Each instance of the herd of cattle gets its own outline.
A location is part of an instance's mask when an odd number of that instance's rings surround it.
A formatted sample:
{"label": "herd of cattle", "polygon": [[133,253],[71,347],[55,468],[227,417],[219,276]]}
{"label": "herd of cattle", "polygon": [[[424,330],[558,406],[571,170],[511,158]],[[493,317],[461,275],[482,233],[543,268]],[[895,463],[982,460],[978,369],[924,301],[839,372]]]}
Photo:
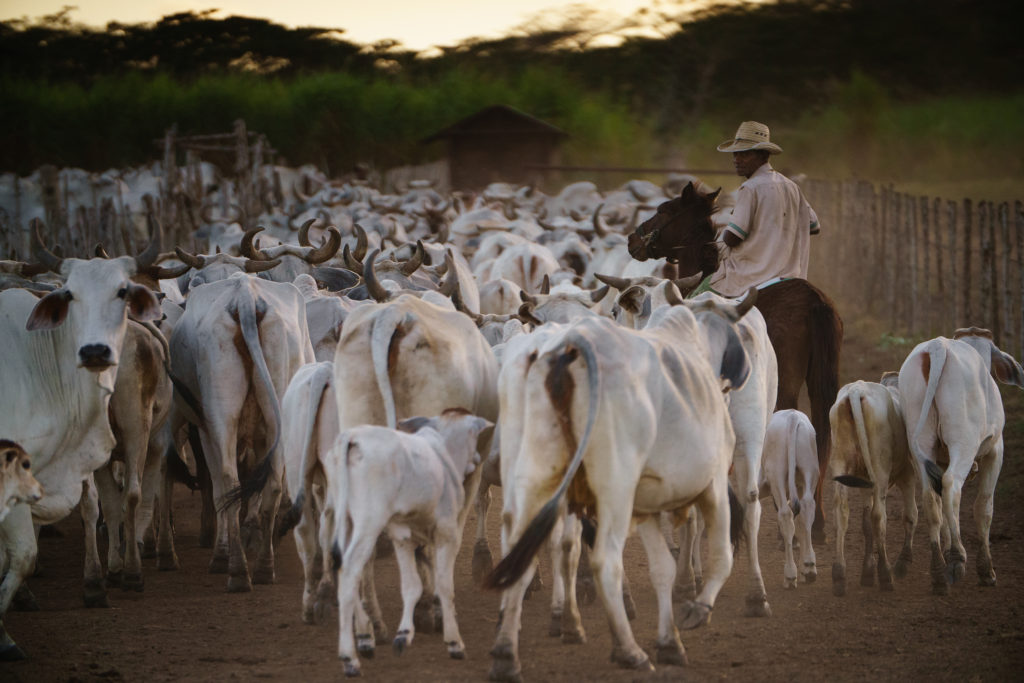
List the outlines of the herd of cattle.
{"label": "herd of cattle", "polygon": [[[107,585],[143,591],[141,549],[154,535],[159,569],[177,568],[170,514],[175,471],[196,477],[203,491],[202,545],[213,548],[209,571],[227,574],[228,592],[275,581],[274,540],[291,528],[304,569],[302,620],[311,624],[339,612],[339,653],[346,675],[360,675],[360,662],[386,634],[371,570],[380,535],[390,536],[400,571],[403,612],[392,644],[400,652],[412,644],[418,624],[438,619],[450,657],[465,656],[454,609],[454,564],[470,509],[477,506],[474,579],[504,592],[490,675],[495,681],[521,678],[518,642],[522,604],[545,542],[552,557],[551,633],[569,644],[585,639],[577,601],[577,574],[589,574],[606,610],[614,644],[612,661],[627,668],[652,669],[651,657],[635,642],[621,552],[631,532],[641,537],[658,603],[657,665],[686,663],[672,600],[681,601],[680,628],[704,625],[732,568],[737,539],[745,535],[752,580],[746,603],[752,617],[771,614],[756,545],[763,497],[773,498],[785,547],[784,586],[816,580],[811,528],[820,481],[836,480],[833,593],[844,595],[847,487],[869,488],[871,525],[863,574],[888,590],[909,564],[920,491],[929,526],[933,592],[943,593],[964,574],[966,556],[959,529],[960,488],[974,472],[981,479],[974,512],[982,547],[976,566],[981,584],[995,585],[988,535],[1002,453],[1003,408],[995,380],[1024,387],[1024,370],[983,329],[971,328],[917,345],[897,374],[844,386],[831,412],[832,449],[821,472],[811,421],[795,410],[774,411],[779,372],[754,290],[735,302],[707,293],[685,298],[696,285],[664,261],[631,261],[625,236],[681,188],[635,181],[603,194],[592,183],[574,183],[556,195],[498,183],[476,196],[442,196],[423,182],[391,195],[358,183],[322,184],[317,192],[286,192],[248,232],[228,216],[202,226],[207,252],[163,251],[161,224],[150,216],[151,244],[137,256],[63,258],[46,246],[44,222],[32,218],[32,259],[0,262],[0,373],[6,386],[0,409],[0,616],[5,613],[34,569],[39,526],[59,521],[79,505],[86,524],[85,604],[105,605]],[[904,495],[906,540],[894,566],[885,553],[885,499],[891,485]],[[502,486],[501,561],[492,567],[485,526],[491,486]],[[0,660],[25,656],[0,624]],[[104,571],[96,532],[101,513],[111,535]]]}

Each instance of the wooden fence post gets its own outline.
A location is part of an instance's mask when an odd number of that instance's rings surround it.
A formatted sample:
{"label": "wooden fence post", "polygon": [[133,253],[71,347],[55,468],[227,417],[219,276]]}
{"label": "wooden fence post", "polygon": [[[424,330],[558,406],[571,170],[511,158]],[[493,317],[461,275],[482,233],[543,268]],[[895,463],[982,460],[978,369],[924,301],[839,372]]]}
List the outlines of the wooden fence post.
{"label": "wooden fence post", "polygon": [[959,326],[960,315],[958,295],[961,286],[957,275],[956,258],[957,230],[957,218],[958,204],[954,201],[947,201],[947,212],[949,243],[949,270],[950,296],[952,319],[947,321],[947,327],[954,329]]}
{"label": "wooden fence post", "polygon": [[1020,315],[1020,326],[1018,330],[1018,360],[1024,359],[1024,204],[1018,199],[1014,205],[1014,215],[1019,292],[1021,297],[1017,308]]}
{"label": "wooden fence post", "polygon": [[963,241],[963,266],[962,277],[963,313],[965,324],[972,324],[973,316],[971,289],[972,285],[971,258],[972,246],[971,242],[972,234],[972,203],[970,199],[963,199],[964,222]]}
{"label": "wooden fence post", "polygon": [[1011,247],[1009,225],[1009,204],[1004,202],[999,205],[998,212],[998,219],[1000,230],[1001,249],[998,250],[1001,255],[999,296],[1001,300],[1000,313],[1002,323],[1000,328],[1002,332],[999,342],[1001,348],[1010,348],[1013,340],[1015,327],[1013,321],[1010,303],[1011,299],[1010,284],[1010,253]]}
{"label": "wooden fence post", "polygon": [[919,296],[918,237],[916,214],[916,201],[912,195],[904,195],[906,229],[909,240],[909,269],[910,301],[909,322],[910,336],[915,337],[918,331],[918,307],[921,297]]}
{"label": "wooden fence post", "polygon": [[929,208],[929,201],[927,197],[920,197],[918,201],[919,207],[919,218],[921,238],[921,247],[923,259],[923,269],[922,296],[920,300],[922,311],[923,330],[929,337],[932,330],[932,308],[931,257],[931,230]]}
{"label": "wooden fence post", "polygon": [[896,331],[896,321],[901,319],[900,303],[906,299],[905,293],[901,291],[903,282],[902,273],[906,270],[902,266],[904,260],[903,255],[903,239],[900,233],[901,217],[900,195],[891,189],[890,194],[891,213],[887,231],[892,241],[892,263],[890,281],[893,285],[890,289],[890,330]]}

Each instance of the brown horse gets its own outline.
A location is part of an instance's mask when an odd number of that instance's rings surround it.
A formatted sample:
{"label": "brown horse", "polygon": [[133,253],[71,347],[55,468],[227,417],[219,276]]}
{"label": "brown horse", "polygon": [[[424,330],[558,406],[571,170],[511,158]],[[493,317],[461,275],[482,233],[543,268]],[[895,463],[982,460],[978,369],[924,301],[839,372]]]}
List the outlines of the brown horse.
{"label": "brown horse", "polygon": [[[840,348],[843,326],[832,302],[824,293],[805,280],[793,278],[771,285],[759,292],[756,304],[766,321],[768,334],[777,356],[779,377],[776,410],[796,408],[801,387],[806,383],[811,406],[811,420],[816,432],[820,476],[815,496],[818,510],[814,522],[815,541],[824,540],[824,513],[822,505],[822,482],[826,473],[830,446],[829,411],[837,396]],[[717,270],[719,258],[716,233],[711,220],[719,190],[704,195],[689,182],[679,196],[661,204],[655,215],[640,225],[628,238],[628,252],[637,260],[666,257],[677,264],[680,278],[699,273],[706,277]]]}

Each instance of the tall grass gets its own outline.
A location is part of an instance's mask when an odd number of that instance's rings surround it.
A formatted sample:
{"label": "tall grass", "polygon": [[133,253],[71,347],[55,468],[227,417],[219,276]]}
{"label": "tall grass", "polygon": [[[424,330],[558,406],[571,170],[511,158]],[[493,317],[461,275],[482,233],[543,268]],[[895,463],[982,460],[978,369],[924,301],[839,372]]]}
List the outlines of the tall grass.
{"label": "tall grass", "polygon": [[[528,66],[506,78],[470,68],[449,71],[424,82],[412,82],[400,73],[372,79],[341,73],[317,73],[287,80],[255,75],[212,75],[181,83],[164,76],[136,74],[100,79],[88,88],[4,78],[1,83],[0,118],[7,123],[0,135],[4,169],[27,173],[43,163],[99,169],[144,163],[162,154],[158,139],[175,123],[181,135],[228,132],[237,118],[245,119],[248,129],[265,133],[283,161],[294,165],[312,162],[331,172],[342,172],[358,161],[368,161],[380,168],[425,161],[442,153],[438,148],[420,144],[423,138],[490,104],[507,104],[552,123],[569,133],[561,159],[570,165],[663,166],[730,169],[728,161],[714,147],[731,136],[742,118],[758,118],[757,112],[737,114],[726,102],[715,103],[695,126],[660,137],[643,107],[588,88],[556,69]],[[913,102],[896,101],[881,84],[856,71],[831,89],[824,105],[796,112],[789,119],[765,121],[786,153],[774,161],[776,167],[823,177],[859,177],[908,185],[933,185],[977,179],[1016,188],[1024,173],[1021,141],[1024,137],[1024,92],[972,97],[925,97]]]}

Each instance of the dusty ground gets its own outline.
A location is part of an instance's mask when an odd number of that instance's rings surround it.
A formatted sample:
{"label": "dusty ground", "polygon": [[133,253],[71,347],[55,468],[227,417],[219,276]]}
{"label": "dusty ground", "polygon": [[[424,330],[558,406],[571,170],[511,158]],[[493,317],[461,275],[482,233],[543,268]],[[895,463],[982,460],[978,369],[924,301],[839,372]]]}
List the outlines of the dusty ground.
{"label": "dusty ground", "polygon": [[[1024,394],[1004,392],[1007,402],[1007,456],[996,494],[992,541],[998,587],[977,587],[973,562],[977,546],[971,510],[975,487],[966,486],[962,518],[969,553],[967,575],[946,597],[931,596],[923,518],[915,538],[915,564],[891,594],[858,585],[862,545],[857,522],[860,503],[854,500],[848,537],[849,589],[845,599],[831,594],[832,541],[818,549],[819,581],[790,591],[782,590],[782,555],[777,542],[774,509],[767,503],[761,533],[761,558],[774,616],[766,620],[742,617],[747,574],[744,550],[721,594],[710,626],[682,633],[690,663],[687,668],[666,668],[649,675],[619,670],[609,664],[610,636],[600,604],[583,607],[588,643],[571,647],[547,636],[547,589],[525,605],[521,648],[524,678],[534,681],[602,680],[607,681],[740,679],[757,681],[923,679],[996,681],[1014,679],[1024,667],[1024,514],[1021,510]],[[225,576],[206,573],[211,551],[197,547],[199,498],[181,490],[176,497],[177,546],[182,570],[157,573],[154,560],[147,561],[145,593],[110,592],[112,609],[88,610],[81,605],[82,548],[80,519],[75,514],[58,525],[65,537],[41,539],[41,575],[29,581],[42,610],[7,614],[6,627],[31,658],[27,661],[0,665],[0,681],[222,681],[226,680],[327,681],[342,677],[336,654],[337,622],[312,628],[300,621],[301,576],[299,562],[290,536],[279,547],[277,585],[256,587],[252,594],[225,594]],[[457,566],[457,607],[468,659],[448,660],[440,635],[418,634],[414,645],[399,659],[386,644],[378,644],[377,658],[363,661],[364,676],[369,679],[415,681],[486,680],[499,596],[473,587],[470,576],[473,517]],[[858,378],[876,380],[883,369],[896,369],[908,349],[882,349],[848,331],[844,352],[843,383]],[[640,542],[632,538],[626,550],[626,565],[640,612],[632,627],[641,645],[652,646],[655,638],[655,603]],[[381,560],[377,576],[385,616],[392,631],[401,612],[394,558]],[[902,541],[899,492],[889,498],[889,550],[893,559]],[[491,529],[497,528],[497,512],[492,506]]]}

